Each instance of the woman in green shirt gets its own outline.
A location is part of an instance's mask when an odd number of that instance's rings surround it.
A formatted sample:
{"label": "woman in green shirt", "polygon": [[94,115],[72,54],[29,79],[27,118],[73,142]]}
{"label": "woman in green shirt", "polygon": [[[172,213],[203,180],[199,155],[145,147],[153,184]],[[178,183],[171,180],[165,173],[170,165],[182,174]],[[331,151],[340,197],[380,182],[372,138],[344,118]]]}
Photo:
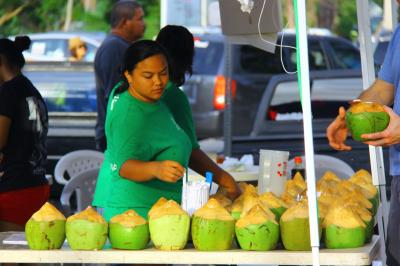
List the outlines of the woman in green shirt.
{"label": "woman in green shirt", "polygon": [[194,51],[194,37],[184,26],[168,25],[161,29],[156,39],[167,51],[169,56],[170,80],[164,93],[161,100],[167,105],[179,126],[184,130],[189,137],[192,143],[192,150],[190,155],[189,168],[204,176],[206,171],[211,171],[214,175],[214,181],[226,190],[228,196],[233,200],[240,195],[240,190],[238,186],[231,175],[222,169],[201,150],[197,140],[193,122],[192,114],[187,96],[179,87],[184,84],[186,74],[192,75],[192,70]]}
{"label": "woman in green shirt", "polygon": [[133,209],[145,218],[152,205],[162,196],[180,202],[181,198],[182,182],[181,178],[184,174],[192,148],[191,142],[188,136],[175,121],[168,107],[160,100],[169,79],[167,58],[163,48],[157,42],[147,40],[134,43],[126,51],[122,68],[124,81],[114,88],[109,99],[105,127],[107,142],[107,149],[105,153],[105,159],[100,170],[95,192],[93,205],[103,207],[106,220],[129,209]]}

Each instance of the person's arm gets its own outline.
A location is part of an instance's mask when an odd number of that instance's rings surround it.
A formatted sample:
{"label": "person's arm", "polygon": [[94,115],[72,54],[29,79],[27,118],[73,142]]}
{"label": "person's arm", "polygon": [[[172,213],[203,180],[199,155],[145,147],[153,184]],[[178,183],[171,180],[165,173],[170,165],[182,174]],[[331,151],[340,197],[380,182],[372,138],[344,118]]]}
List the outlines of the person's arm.
{"label": "person's arm", "polygon": [[154,161],[148,162],[137,160],[127,160],[121,167],[119,172],[120,176],[133,181],[140,182],[144,182],[149,181],[155,178],[159,179],[165,182],[173,183],[179,180],[185,174],[185,169],[178,163],[174,161]]}
{"label": "person's arm", "polygon": [[198,173],[204,175],[207,170],[213,173],[213,179],[218,185],[223,187],[226,189],[228,197],[232,199],[232,200],[238,197],[242,193],[239,187],[232,176],[221,168],[213,161],[199,148],[192,150],[189,163],[189,167]]}
{"label": "person's arm", "polygon": [[360,94],[359,99],[363,101],[367,101],[379,103],[383,105],[391,105],[393,104],[394,96],[394,89],[395,91],[394,85],[380,79],[377,79],[371,86],[371,87],[364,91]]}
{"label": "person's arm", "polygon": [[8,138],[10,126],[11,126],[11,120],[10,118],[6,116],[0,115],[0,152],[1,154],[1,150],[6,146]]}

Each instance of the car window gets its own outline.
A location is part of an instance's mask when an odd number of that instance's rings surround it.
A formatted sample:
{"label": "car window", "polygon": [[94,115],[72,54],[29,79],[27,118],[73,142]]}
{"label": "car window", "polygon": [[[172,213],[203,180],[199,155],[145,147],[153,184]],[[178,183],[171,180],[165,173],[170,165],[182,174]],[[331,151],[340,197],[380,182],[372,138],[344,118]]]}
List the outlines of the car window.
{"label": "car window", "polygon": [[65,52],[67,49],[67,45],[66,40],[60,39],[44,39],[42,40],[32,40],[31,46],[30,47],[27,51],[28,54],[34,57],[42,57],[40,56],[52,57],[56,59],[59,58],[65,58],[66,56]]}
{"label": "car window", "polygon": [[329,40],[328,42],[332,49],[331,49],[333,57],[333,69],[354,69],[358,70],[361,69],[361,64],[359,51],[354,47],[350,44],[346,42],[335,40]]}
{"label": "car window", "polygon": [[86,43],[87,48],[87,52],[85,56],[85,61],[89,61],[93,62],[94,60],[95,54],[97,50],[97,47],[96,46],[89,43]]}
{"label": "car window", "polygon": [[[278,46],[273,54],[251,46],[244,45],[240,49],[240,65],[244,72],[251,73],[260,73],[277,74],[284,73],[281,61],[281,50]],[[324,53],[319,42],[317,41],[309,41],[309,48],[310,52],[309,57],[309,62],[310,70],[322,70],[327,69],[327,65]],[[291,72],[296,71],[296,52],[295,48],[283,47],[282,50],[282,60],[285,65],[286,70]],[[284,45],[295,47],[295,39],[285,39]]]}
{"label": "car window", "polygon": [[389,41],[381,41],[383,42],[379,42],[375,50],[374,55],[374,62],[379,65],[382,65],[384,60],[385,54],[386,56],[386,51],[389,44]]}
{"label": "car window", "polygon": [[[356,98],[362,90],[362,80],[359,78],[346,78],[334,78],[314,79],[312,83],[311,92],[311,102],[313,119],[330,119],[336,117],[338,109],[341,106],[347,107],[349,101]],[[278,84],[272,97],[269,109],[267,111],[266,119],[269,120],[279,121],[292,120],[302,120],[302,110],[300,102],[298,86],[296,81],[291,81]]]}
{"label": "car window", "polygon": [[[309,56],[309,69],[312,70],[326,70],[327,68],[327,64],[325,54],[318,40],[312,40],[308,42]],[[295,71],[296,69],[296,50],[294,49],[287,49],[289,60],[289,62],[288,67],[289,71]],[[288,45],[292,46],[295,46],[295,43],[291,43]]]}
{"label": "car window", "polygon": [[275,50],[275,53],[271,53],[267,52],[255,47],[247,45],[242,45],[239,49],[239,55],[240,69],[239,71],[247,73],[260,74],[268,73],[269,74],[278,74],[283,72],[283,70],[280,59],[280,50],[278,49]]}
{"label": "car window", "polygon": [[193,65],[193,74],[217,74],[218,69],[221,63],[222,58],[223,54],[223,42],[217,42],[195,39],[195,53]]}
{"label": "car window", "polygon": [[61,70],[34,70],[27,66],[24,73],[32,82],[42,95],[47,105],[49,112],[96,112],[96,96],[94,76],[93,72],[73,71],[69,70],[65,71]]}

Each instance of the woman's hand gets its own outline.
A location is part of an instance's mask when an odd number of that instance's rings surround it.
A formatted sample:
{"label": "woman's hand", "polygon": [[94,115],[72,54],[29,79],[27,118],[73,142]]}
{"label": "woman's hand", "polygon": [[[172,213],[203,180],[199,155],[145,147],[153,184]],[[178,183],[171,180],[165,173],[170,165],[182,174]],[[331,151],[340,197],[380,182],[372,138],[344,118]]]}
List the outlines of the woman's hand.
{"label": "woman's hand", "polygon": [[334,149],[343,151],[347,151],[351,150],[351,147],[346,145],[345,142],[347,138],[348,132],[348,131],[345,120],[345,114],[346,112],[343,106],[339,108],[339,113],[335,120],[328,126],[327,131],[327,137],[329,141],[329,145]]}
{"label": "woman's hand", "polygon": [[241,190],[240,188],[232,176],[228,173],[224,171],[221,177],[219,179],[218,185],[223,187],[226,191],[226,196],[227,196],[232,200],[234,200],[241,195]]}
{"label": "woman's hand", "polygon": [[388,127],[383,131],[375,133],[361,135],[361,137],[369,140],[367,141],[363,142],[369,145],[378,146],[389,146],[391,145],[400,143],[400,116],[397,115],[390,107],[384,106],[385,110],[389,115],[390,117],[390,121]]}
{"label": "woman's hand", "polygon": [[157,162],[155,169],[155,176],[159,179],[165,182],[173,183],[177,182],[180,178],[182,178],[185,172],[185,168],[183,167],[178,163],[174,161],[171,161],[167,160],[165,161]]}

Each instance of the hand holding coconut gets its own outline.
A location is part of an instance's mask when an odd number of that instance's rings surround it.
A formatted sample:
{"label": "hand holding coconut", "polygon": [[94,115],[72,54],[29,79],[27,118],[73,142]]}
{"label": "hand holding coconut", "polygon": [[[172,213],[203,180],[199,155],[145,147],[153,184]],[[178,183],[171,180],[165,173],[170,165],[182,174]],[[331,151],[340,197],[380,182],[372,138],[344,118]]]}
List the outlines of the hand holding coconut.
{"label": "hand holding coconut", "polygon": [[348,129],[349,129],[354,140],[366,142],[369,139],[362,136],[370,133],[381,132],[388,126],[390,118],[383,105],[377,103],[371,102],[364,102],[360,100],[356,100],[351,103],[350,107],[346,113],[346,124]]}
{"label": "hand holding coconut", "polygon": [[346,151],[350,151],[351,147],[346,145],[345,142],[347,138],[348,132],[348,131],[345,118],[346,114],[344,107],[340,107],[338,116],[335,119],[329,126],[327,129],[327,137],[329,141],[329,145],[333,148],[337,150]]}
{"label": "hand holding coconut", "polygon": [[394,112],[392,108],[386,106],[382,106],[388,115],[390,119],[389,123],[385,130],[379,132],[367,134],[363,134],[361,138],[368,139],[368,141],[363,142],[369,145],[378,146],[389,146],[391,145],[400,143],[400,117]]}
{"label": "hand holding coconut", "polygon": [[[350,146],[345,145],[345,141],[349,130],[354,140],[363,142],[375,146],[390,145],[400,142],[400,134],[397,138],[397,142],[395,137],[398,127],[400,127],[400,121],[392,109],[380,104],[371,102],[364,102],[360,100],[355,100],[351,103],[351,107],[345,112],[344,108],[340,106],[339,114],[335,120],[331,123],[327,129],[327,136],[331,147],[337,150],[351,150]],[[390,121],[396,121],[399,120],[399,122],[393,122],[390,129],[388,126]]]}

